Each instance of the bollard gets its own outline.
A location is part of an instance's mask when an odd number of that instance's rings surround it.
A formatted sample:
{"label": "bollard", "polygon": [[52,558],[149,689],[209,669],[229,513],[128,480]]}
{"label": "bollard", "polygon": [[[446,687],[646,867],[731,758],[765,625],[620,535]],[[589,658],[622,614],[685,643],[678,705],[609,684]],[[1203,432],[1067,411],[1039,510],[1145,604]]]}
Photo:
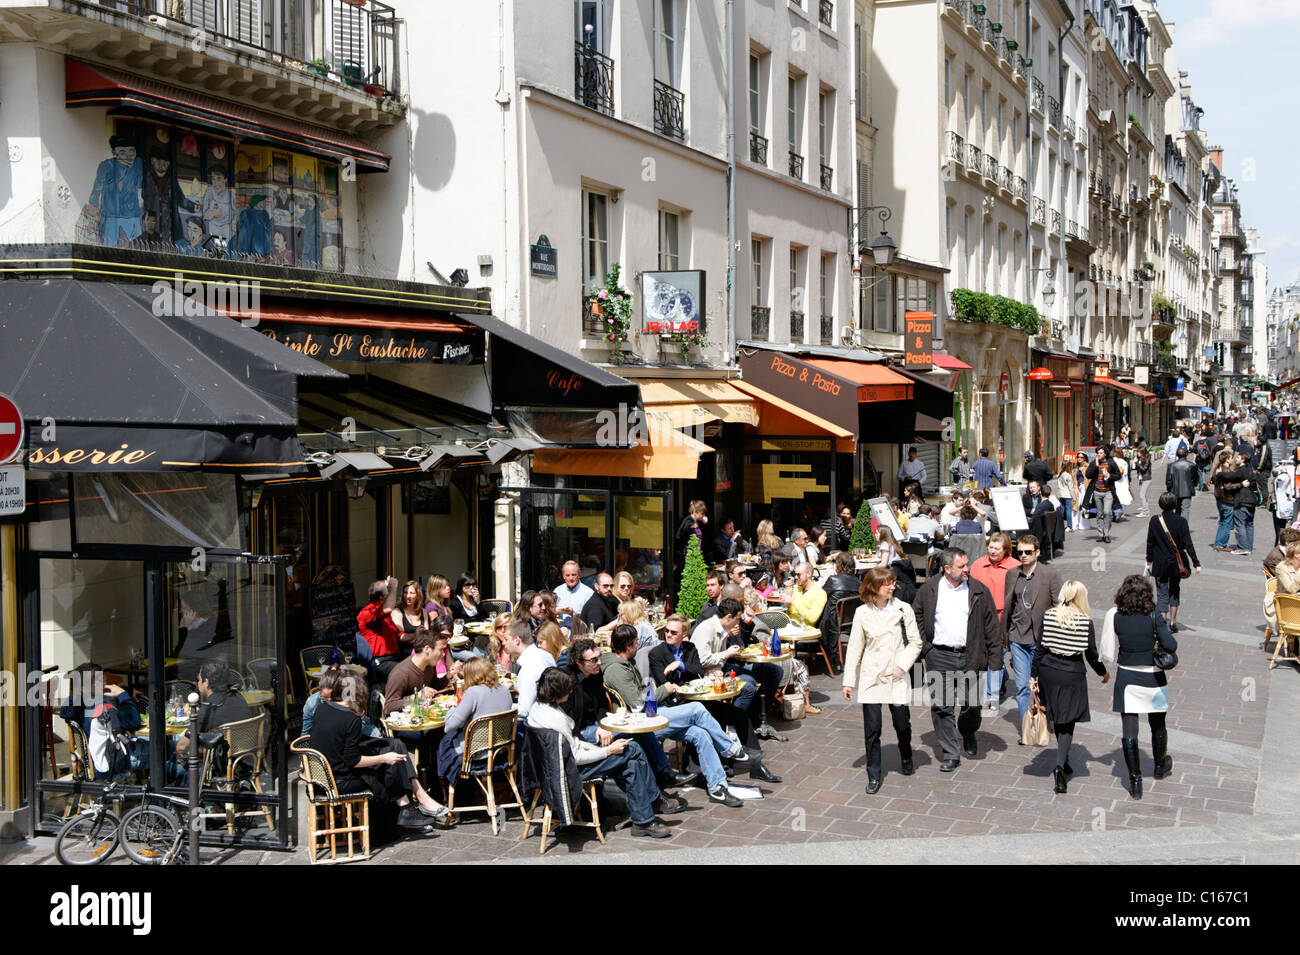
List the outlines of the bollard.
{"label": "bollard", "polygon": [[201,822],[200,805],[201,780],[199,751],[201,744],[199,738],[199,697],[197,693],[190,693],[187,700],[190,705],[189,722],[190,744],[188,748],[187,765],[189,786],[188,837],[189,865],[195,866],[199,865],[199,839]]}

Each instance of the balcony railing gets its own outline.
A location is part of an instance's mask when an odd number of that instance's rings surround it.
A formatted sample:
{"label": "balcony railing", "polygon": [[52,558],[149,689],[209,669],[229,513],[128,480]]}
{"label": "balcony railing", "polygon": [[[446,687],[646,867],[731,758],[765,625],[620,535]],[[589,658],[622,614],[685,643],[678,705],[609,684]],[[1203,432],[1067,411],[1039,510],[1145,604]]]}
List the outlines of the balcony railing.
{"label": "balcony railing", "polygon": [[764,137],[756,132],[751,131],[750,136],[750,160],[755,163],[766,166],[768,161],[768,140]]}
{"label": "balcony railing", "polygon": [[684,141],[684,93],[658,80],[654,80],[654,99],[655,127],[657,132],[663,135],[680,141]]}
{"label": "balcony railing", "polygon": [[982,35],[984,40],[994,47],[995,51],[999,44],[1000,36],[999,32],[994,29],[994,21],[986,19]]}
{"label": "balcony railing", "polygon": [[991,155],[985,155],[984,178],[996,184],[999,180],[999,174],[1000,166],[996,159]]}
{"label": "balcony railing", "polygon": [[1009,167],[1004,166],[1001,170],[1001,175],[1000,184],[1001,188],[1008,192],[1014,194],[1015,186],[1015,177],[1012,171]]}
{"label": "balcony railing", "polygon": [[792,310],[790,314],[790,342],[802,343],[805,336],[805,313],[801,311],[796,311]]}
{"label": "balcony railing", "polygon": [[1089,242],[1089,233],[1086,225],[1080,224],[1078,227],[1077,235],[1076,237],[1082,241]]}
{"label": "balcony railing", "polygon": [[822,344],[834,344],[834,315],[824,314],[820,316],[820,340]]}
{"label": "balcony railing", "polygon": [[984,26],[986,18],[985,13],[979,12],[976,8],[981,4],[972,4],[971,8],[971,12],[968,18],[968,22],[974,29],[977,35],[982,36],[984,32]]}
{"label": "balcony railing", "polygon": [[1062,225],[1062,215],[1060,211],[1053,209],[1051,212],[1051,231],[1054,233],[1060,233]]}
{"label": "balcony railing", "polygon": [[820,168],[820,185],[822,189],[829,191],[833,189],[833,167],[821,163]]}
{"label": "balcony railing", "polygon": [[1058,100],[1050,96],[1046,99],[1048,104],[1047,115],[1049,124],[1059,128],[1061,124],[1061,106]]}
{"label": "balcony railing", "polygon": [[770,322],[771,308],[764,306],[751,306],[751,335],[754,340],[761,341],[769,340],[770,335]]}
{"label": "balcony railing", "polygon": [[801,181],[803,180],[804,157],[791,150],[788,155],[788,171],[790,176]]}
{"label": "balcony railing", "polygon": [[1028,201],[1029,195],[1027,180],[1023,177],[1015,176],[1015,193],[1017,197],[1026,202]]}
{"label": "balcony railing", "polygon": [[1077,141],[1086,149],[1088,146],[1088,135],[1086,126],[1080,126],[1078,130]]}
{"label": "balcony railing", "polygon": [[1045,200],[1039,197],[1035,197],[1032,201],[1032,221],[1037,224],[1041,225],[1045,224],[1046,211]]}
{"label": "balcony railing", "polygon": [[1065,233],[1068,238],[1079,238],[1079,227],[1077,222],[1073,220],[1066,220]]}
{"label": "balcony railing", "polygon": [[967,164],[968,168],[977,174],[981,173],[983,168],[983,151],[974,145],[969,143],[967,145]]}
{"label": "balcony railing", "polygon": [[1063,128],[1065,135],[1074,138],[1076,137],[1077,127],[1075,122],[1072,118],[1067,116],[1063,120]]}
{"label": "balcony railing", "polygon": [[575,98],[582,105],[610,116],[614,113],[614,60],[584,43],[576,43],[575,74]]}
{"label": "balcony railing", "polygon": [[1043,103],[1045,92],[1044,85],[1040,79],[1035,77],[1032,82],[1032,93],[1031,108],[1041,113],[1043,110]]}
{"label": "balcony railing", "polygon": [[954,11],[960,16],[964,18],[969,4],[969,0],[945,0],[945,6]]}
{"label": "balcony railing", "polygon": [[822,24],[828,27],[833,27],[833,19],[834,5],[832,0],[819,0],[819,19]]}
{"label": "balcony railing", "polygon": [[950,131],[947,134],[948,156],[960,162],[964,161],[964,140],[962,136]]}
{"label": "balcony railing", "polygon": [[1015,72],[1023,79],[1027,78],[1029,67],[1024,56],[1017,52],[1015,55]]}

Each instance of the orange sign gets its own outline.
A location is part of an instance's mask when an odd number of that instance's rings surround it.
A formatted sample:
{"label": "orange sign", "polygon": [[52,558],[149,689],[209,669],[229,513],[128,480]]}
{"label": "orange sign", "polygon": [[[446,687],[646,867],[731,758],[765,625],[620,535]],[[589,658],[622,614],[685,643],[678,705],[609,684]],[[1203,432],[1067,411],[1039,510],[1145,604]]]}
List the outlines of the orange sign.
{"label": "orange sign", "polygon": [[904,367],[909,370],[929,371],[933,364],[933,344],[934,316],[933,312],[905,312],[906,333],[905,338],[905,360]]}
{"label": "orange sign", "polygon": [[1097,381],[1109,381],[1109,363],[1106,361],[1099,361],[1095,363],[1095,369],[1094,376]]}

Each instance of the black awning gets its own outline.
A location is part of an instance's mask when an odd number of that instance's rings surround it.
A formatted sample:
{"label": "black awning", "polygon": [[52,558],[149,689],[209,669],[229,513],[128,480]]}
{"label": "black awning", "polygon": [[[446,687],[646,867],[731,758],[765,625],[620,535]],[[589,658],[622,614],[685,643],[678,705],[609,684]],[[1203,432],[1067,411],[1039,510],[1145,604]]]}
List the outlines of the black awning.
{"label": "black awning", "polygon": [[615,409],[622,403],[630,409],[640,406],[640,391],[637,385],[521,330],[495,317],[468,313],[458,313],[457,317],[491,333],[491,349],[493,402],[496,407],[552,406]]}
{"label": "black awning", "polygon": [[940,421],[953,417],[954,393],[931,378],[907,370],[901,367],[891,366],[891,370],[910,378],[915,384],[913,391],[913,404],[918,417],[918,430],[922,430],[920,424],[921,416]]}
{"label": "black awning", "polygon": [[34,467],[61,470],[168,470],[207,467],[284,470],[302,466],[302,454],[295,438],[297,377],[334,377],[334,372],[271,343],[255,331],[214,312],[177,320],[156,315],[151,300],[134,287],[69,279],[0,281],[0,309],[13,319],[7,323],[8,347],[0,352],[0,383],[22,408],[28,431],[28,462]]}

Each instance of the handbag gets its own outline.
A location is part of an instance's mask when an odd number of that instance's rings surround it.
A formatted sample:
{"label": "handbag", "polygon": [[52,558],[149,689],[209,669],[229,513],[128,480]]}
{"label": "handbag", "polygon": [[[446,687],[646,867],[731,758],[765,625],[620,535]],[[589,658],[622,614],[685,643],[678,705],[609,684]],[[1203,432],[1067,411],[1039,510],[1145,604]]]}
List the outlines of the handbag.
{"label": "handbag", "polygon": [[[1153,650],[1153,664],[1158,670],[1165,671],[1173,669],[1178,665],[1178,658],[1176,653],[1163,647],[1157,635]],[[1157,622],[1157,617],[1153,612],[1152,617],[1153,624]]]}
{"label": "handbag", "polygon": [[1177,564],[1178,573],[1180,579],[1188,579],[1191,575],[1191,571],[1184,563],[1179,549],[1167,527],[1163,514],[1159,520],[1166,537],[1169,541],[1174,553]]}
{"label": "handbag", "polygon": [[1032,693],[1031,704],[1027,710],[1022,722],[1021,735],[1021,742],[1025,745],[1040,747],[1044,747],[1049,745],[1051,738],[1046,711],[1041,702],[1036,687]]}

